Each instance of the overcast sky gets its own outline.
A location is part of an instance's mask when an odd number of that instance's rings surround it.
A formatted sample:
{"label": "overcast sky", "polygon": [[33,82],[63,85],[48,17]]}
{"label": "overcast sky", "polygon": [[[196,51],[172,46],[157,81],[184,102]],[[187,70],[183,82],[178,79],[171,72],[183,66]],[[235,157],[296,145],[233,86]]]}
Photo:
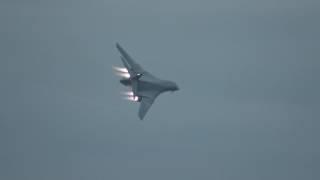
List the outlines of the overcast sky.
{"label": "overcast sky", "polygon": [[[240,180],[320,180],[320,121],[320,80],[320,2],[316,0],[192,0],[163,0],[159,1],[141,0],[69,0],[43,1],[1,0],[0,6],[0,179],[11,180],[77,180],[81,179],[136,180],[190,180],[199,179]],[[121,99],[120,92],[126,90],[119,82],[119,78],[113,75],[112,65],[122,66],[119,55],[115,48],[116,41],[120,43],[136,61],[149,71],[160,78],[172,80],[178,83],[180,91],[160,95],[142,122],[137,117],[138,105]]]}

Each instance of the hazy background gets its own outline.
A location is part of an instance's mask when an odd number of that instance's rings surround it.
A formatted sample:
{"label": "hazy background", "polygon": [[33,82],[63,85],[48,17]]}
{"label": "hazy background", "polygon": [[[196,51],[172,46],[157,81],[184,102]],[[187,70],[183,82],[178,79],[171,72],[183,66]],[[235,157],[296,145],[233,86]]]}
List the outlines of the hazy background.
{"label": "hazy background", "polygon": [[[156,1],[144,0],[69,0],[43,1],[1,0],[0,8],[0,180],[77,180],[81,179],[136,180],[191,180],[195,179],[242,180],[320,180],[320,122],[320,87],[319,83],[320,71],[320,2],[316,0],[222,0],[215,1],[167,0]],[[126,90],[119,83],[119,78],[113,75],[111,65],[122,65],[115,47],[116,42],[120,43],[142,66],[160,78],[174,80],[179,84],[181,90],[175,93],[168,93],[159,97],[148,113],[144,121],[140,121],[137,116],[138,104],[127,102],[121,99],[120,92]]]}

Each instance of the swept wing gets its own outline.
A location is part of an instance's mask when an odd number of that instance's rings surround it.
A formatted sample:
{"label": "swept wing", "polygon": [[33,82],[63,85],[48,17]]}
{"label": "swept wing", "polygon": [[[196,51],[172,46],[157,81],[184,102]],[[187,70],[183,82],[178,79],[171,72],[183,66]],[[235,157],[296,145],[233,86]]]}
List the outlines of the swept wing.
{"label": "swept wing", "polygon": [[154,101],[160,93],[160,91],[152,90],[147,91],[142,92],[141,91],[142,99],[140,103],[139,114],[139,118],[142,120],[145,116],[148,111],[152,105]]}
{"label": "swept wing", "polygon": [[132,77],[138,74],[143,74],[145,71],[140,65],[136,63],[124,49],[123,49],[117,42],[116,47],[121,54],[122,55],[121,59],[123,62],[124,65],[128,70],[130,74],[130,70],[132,74]]}

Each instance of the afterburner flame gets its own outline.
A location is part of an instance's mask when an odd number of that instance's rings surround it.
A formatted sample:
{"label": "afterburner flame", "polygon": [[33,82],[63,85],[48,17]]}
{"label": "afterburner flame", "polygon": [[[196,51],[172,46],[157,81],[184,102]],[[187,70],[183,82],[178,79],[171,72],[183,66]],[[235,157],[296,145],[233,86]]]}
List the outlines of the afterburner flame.
{"label": "afterburner flame", "polygon": [[120,67],[115,67],[115,66],[112,68],[116,71],[123,73],[128,73],[128,70],[126,68]]}
{"label": "afterburner flame", "polygon": [[127,96],[129,97],[125,97],[124,99],[135,102],[137,102],[139,98],[137,97],[139,96]]}
{"label": "afterburner flame", "polygon": [[129,96],[134,96],[134,93],[131,91],[127,92],[124,92],[121,94]]}
{"label": "afterburner flame", "polygon": [[129,79],[130,78],[130,74],[129,73],[125,73],[120,72],[116,73],[118,76]]}

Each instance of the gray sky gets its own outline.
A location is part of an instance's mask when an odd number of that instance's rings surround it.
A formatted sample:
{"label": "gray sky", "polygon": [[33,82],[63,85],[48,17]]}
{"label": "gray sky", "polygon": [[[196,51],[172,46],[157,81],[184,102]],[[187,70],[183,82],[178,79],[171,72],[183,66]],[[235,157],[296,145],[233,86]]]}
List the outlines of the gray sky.
{"label": "gray sky", "polygon": [[[320,146],[319,141],[320,97],[319,92],[320,60],[320,2],[315,0],[220,0],[216,1],[166,0],[157,1],[143,0],[94,0],[88,1],[80,0],[34,1],[5,0],[0,2],[0,80],[1,84],[0,93],[0,179],[27,180],[111,179],[154,180],[173,179],[178,180],[207,179],[232,180],[302,180],[320,180]],[[137,115],[138,105],[123,101],[119,92],[125,90],[112,72],[111,65],[122,65],[115,47],[116,42],[120,43],[142,66],[160,78],[174,80],[179,84],[181,91],[161,95],[147,114],[145,121],[139,121]]]}

